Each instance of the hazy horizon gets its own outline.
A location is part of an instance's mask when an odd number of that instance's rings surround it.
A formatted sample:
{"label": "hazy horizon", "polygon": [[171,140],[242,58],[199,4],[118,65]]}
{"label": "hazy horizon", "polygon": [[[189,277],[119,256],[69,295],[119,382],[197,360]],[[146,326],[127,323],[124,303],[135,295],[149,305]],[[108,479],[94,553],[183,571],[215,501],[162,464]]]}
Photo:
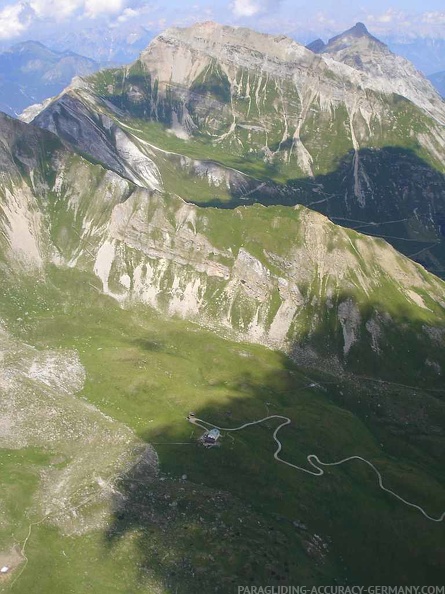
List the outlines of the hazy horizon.
{"label": "hazy horizon", "polygon": [[353,26],[358,21],[364,22],[371,33],[384,38],[389,36],[403,40],[418,37],[429,37],[435,39],[445,39],[445,12],[442,0],[431,0],[421,3],[416,0],[394,0],[389,4],[380,0],[365,0],[355,6],[341,0],[335,3],[327,0],[318,0],[308,5],[292,0],[208,0],[196,2],[196,0],[168,0],[164,2],[143,2],[139,0],[60,0],[56,4],[55,0],[4,1],[0,2],[0,42],[5,46],[27,39],[45,40],[57,36],[86,29],[107,29],[126,33],[141,27],[155,34],[169,26],[187,26],[199,21],[212,20],[225,24],[246,26],[267,32],[288,34],[303,42],[307,42],[316,37],[327,38]]}

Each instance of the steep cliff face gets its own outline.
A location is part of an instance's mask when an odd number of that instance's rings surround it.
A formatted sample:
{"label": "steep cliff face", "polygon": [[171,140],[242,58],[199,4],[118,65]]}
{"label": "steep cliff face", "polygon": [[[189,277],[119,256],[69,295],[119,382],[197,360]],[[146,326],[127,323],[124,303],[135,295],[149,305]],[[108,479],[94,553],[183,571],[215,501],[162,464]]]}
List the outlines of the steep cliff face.
{"label": "steep cliff face", "polygon": [[[310,86],[313,100],[317,100],[327,109],[340,102],[353,109],[352,87],[357,98],[365,99],[364,89],[385,94],[398,93],[426,111],[430,111],[441,123],[445,123],[445,108],[430,82],[407,60],[395,55],[381,42],[369,34],[362,23],[331,40],[318,55],[285,36],[273,36],[261,34],[247,29],[226,27],[211,22],[196,25],[187,29],[169,29],[155,39],[140,57],[140,61],[164,89],[171,84],[189,88],[200,76],[210,76],[212,63],[216,62],[224,71],[233,90],[241,88],[240,70],[253,71],[263,75],[263,83],[258,91],[267,91],[267,79],[274,83],[285,78],[294,84],[298,95],[310,99],[307,95]],[[256,90],[255,81],[250,81],[251,90]]]}
{"label": "steep cliff face", "polygon": [[429,82],[406,61],[394,55],[359,26],[333,40],[318,54],[283,36],[275,37],[207,22],[187,29],[170,29],[156,38],[133,65],[123,69],[104,71],[84,81],[79,81],[39,112],[33,123],[57,133],[71,148],[90,157],[143,188],[173,191],[189,202],[232,207],[252,203],[295,205],[299,203],[317,209],[341,224],[385,237],[398,249],[420,261],[439,275],[443,274],[445,259],[443,224],[445,208],[445,106]]}
{"label": "steep cliff face", "polygon": [[391,335],[396,326],[403,336],[401,310],[412,316],[409,334],[415,328],[420,340],[431,320],[442,324],[444,314],[443,283],[429,276],[426,289],[424,271],[396,252],[388,244],[336,227],[323,216],[301,207],[291,211],[277,207],[238,208],[234,211],[203,210],[175,199],[138,190],[125,203],[114,206],[108,231],[102,236],[94,264],[94,271],[101,281],[103,290],[122,302],[142,301],[170,315],[178,315],[230,336],[297,353],[314,363],[321,363],[322,356],[336,360],[339,368],[344,364],[354,367],[354,351],[366,354],[364,360],[377,362],[382,353],[393,348]]}
{"label": "steep cliff face", "polygon": [[[139,302],[148,305],[168,315],[184,317],[224,335],[281,349],[308,363],[367,372],[379,364],[384,375],[399,359],[397,345],[406,340],[412,345],[412,355],[404,357],[403,370],[415,363],[409,373],[435,377],[444,366],[445,284],[397,252],[385,242],[338,227],[322,215],[300,206],[294,208],[253,206],[227,210],[197,207],[167,193],[143,188],[98,165],[94,165],[61,146],[53,135],[4,117],[1,125],[7,140],[2,149],[3,177],[1,212],[2,259],[4,269],[12,278],[19,272],[44,276],[47,265],[77,267],[96,276],[103,291],[127,307]],[[28,138],[26,160],[17,147]],[[436,354],[431,360],[432,343]]]}

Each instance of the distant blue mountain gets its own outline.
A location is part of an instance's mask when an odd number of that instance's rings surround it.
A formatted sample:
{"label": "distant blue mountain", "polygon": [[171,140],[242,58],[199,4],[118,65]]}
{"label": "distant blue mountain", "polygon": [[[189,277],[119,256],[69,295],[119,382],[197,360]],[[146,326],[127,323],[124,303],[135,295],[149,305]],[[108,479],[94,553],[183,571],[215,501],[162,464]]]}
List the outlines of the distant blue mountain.
{"label": "distant blue mountain", "polygon": [[39,42],[27,41],[15,45],[0,54],[0,110],[12,116],[17,116],[28,106],[58,94],[70,83],[74,76],[83,76],[88,75],[100,69],[100,64],[93,60],[69,51],[60,52],[51,50]]}
{"label": "distant blue mountain", "polygon": [[145,49],[153,38],[155,34],[141,26],[123,24],[115,28],[100,26],[56,32],[49,36],[45,36],[42,40],[47,46],[59,51],[72,51],[88,57],[103,64],[112,65],[128,64],[136,59],[141,51]]}
{"label": "distant blue mountain", "polygon": [[393,52],[408,59],[422,72],[427,76],[445,70],[445,39],[439,39],[423,37],[419,37],[412,39],[397,39],[389,37],[380,37],[386,43]]}
{"label": "distant blue mountain", "polygon": [[431,75],[428,77],[429,79],[441,95],[445,98],[445,71],[441,71]]}

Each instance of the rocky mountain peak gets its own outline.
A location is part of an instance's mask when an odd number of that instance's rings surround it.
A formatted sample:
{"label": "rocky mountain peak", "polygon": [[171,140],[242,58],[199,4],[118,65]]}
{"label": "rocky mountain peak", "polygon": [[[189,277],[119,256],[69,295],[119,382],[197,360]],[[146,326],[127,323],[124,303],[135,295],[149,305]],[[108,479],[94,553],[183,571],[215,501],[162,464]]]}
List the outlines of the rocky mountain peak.
{"label": "rocky mountain peak", "polygon": [[[331,68],[335,68],[338,63],[344,64],[365,75],[369,86],[374,88],[378,88],[385,93],[395,93],[405,97],[425,109],[430,113],[435,112],[435,117],[443,124],[445,120],[443,103],[433,87],[415,67],[411,62],[395,54],[382,42],[371,34],[363,23],[359,22],[351,28],[332,38],[325,44],[320,40],[316,40],[307,46],[308,49],[324,58]],[[432,110],[430,104],[435,104]]]}
{"label": "rocky mountain peak", "polygon": [[153,79],[158,79],[160,91],[167,85],[175,84],[190,86],[200,75],[204,76],[210,66],[216,64],[227,73],[233,70],[229,77],[235,76],[235,69],[243,69],[251,72],[253,76],[261,72],[273,77],[290,78],[294,74],[296,66],[308,68],[315,62],[321,62],[321,58],[317,56],[302,45],[283,35],[277,36],[257,32],[246,28],[226,26],[211,22],[204,22],[185,28],[170,28],[156,37],[141,54],[140,61]]}
{"label": "rocky mountain peak", "polygon": [[306,44],[306,48],[315,53],[322,53],[326,46],[325,42],[322,39],[318,38],[312,42],[307,45]]}
{"label": "rocky mountain peak", "polygon": [[32,40],[28,40],[16,44],[12,46],[1,55],[5,57],[12,56],[17,60],[38,59],[44,60],[52,63],[67,57],[72,57],[85,62],[94,62],[83,56],[70,51],[59,51],[51,49],[38,41]]}
{"label": "rocky mountain peak", "polygon": [[211,21],[200,23],[185,28],[173,27],[160,34],[147,48],[142,54],[141,58],[148,56],[161,44],[165,44],[186,47],[193,51],[207,54],[217,58],[235,60],[242,54],[253,57],[265,56],[269,59],[275,59],[285,62],[293,59],[294,54],[311,56],[309,52],[304,46],[284,35],[272,35],[259,32],[243,27],[237,27],[222,25]]}
{"label": "rocky mountain peak", "polygon": [[343,33],[335,37],[330,40],[331,42],[337,38],[343,38],[350,37],[354,38],[366,37],[370,38],[375,39],[369,32],[365,24],[361,22],[357,22],[355,25]]}
{"label": "rocky mountain peak", "polygon": [[204,21],[195,23],[188,27],[183,28],[183,30],[188,31],[193,35],[196,35],[200,33],[206,35],[211,35],[217,31],[220,31],[227,27],[221,24],[211,20],[207,20],[209,21]]}
{"label": "rocky mountain peak", "polygon": [[363,23],[358,23],[352,28],[333,38],[325,45],[320,41],[308,48],[283,35],[277,36],[257,32],[247,28],[222,25],[209,21],[184,28],[169,28],[153,40],[140,57],[140,62],[153,79],[158,79],[160,91],[173,84],[190,88],[199,76],[204,76],[217,64],[231,81],[232,90],[237,84],[235,69],[249,72],[252,77],[261,74],[278,79],[290,81],[298,87],[307,85],[307,81],[315,77],[313,84],[319,85],[321,72],[325,87],[318,91],[324,95],[341,94],[346,82],[362,89],[367,88],[380,93],[401,95],[434,116],[442,125],[445,121],[445,110],[443,102],[431,84],[410,62],[392,53],[386,45],[371,35]]}
{"label": "rocky mountain peak", "polygon": [[357,22],[356,25],[349,30],[350,34],[355,34],[359,36],[364,35],[369,35],[369,33],[364,23],[360,22]]}
{"label": "rocky mountain peak", "polygon": [[356,25],[342,33],[330,39],[322,51],[325,53],[335,53],[347,49],[356,49],[362,52],[368,48],[372,48],[374,51],[379,50],[385,53],[391,53],[387,46],[375,37],[371,35],[364,24],[359,21]]}
{"label": "rocky mountain peak", "polygon": [[52,52],[41,43],[41,42],[33,40],[29,40],[22,42],[16,44],[9,49],[9,52],[23,53],[31,51],[35,51]]}

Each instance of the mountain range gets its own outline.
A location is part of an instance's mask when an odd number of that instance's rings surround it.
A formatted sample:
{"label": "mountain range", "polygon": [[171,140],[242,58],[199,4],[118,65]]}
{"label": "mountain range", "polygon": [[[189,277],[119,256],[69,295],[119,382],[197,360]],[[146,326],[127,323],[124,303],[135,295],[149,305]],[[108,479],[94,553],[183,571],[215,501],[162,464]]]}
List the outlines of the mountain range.
{"label": "mountain range", "polygon": [[[0,496],[0,563],[11,568],[11,582],[17,592],[66,591],[229,592],[238,584],[441,584],[444,431],[445,309],[445,132],[445,103],[428,79],[358,24],[327,42],[305,47],[288,38],[206,22],[187,28],[170,28],[155,38],[132,65],[104,70],[75,80],[53,99],[27,109],[20,120],[0,115],[0,266],[3,278],[0,305],[0,384],[3,414],[0,424],[0,458],[6,485]],[[197,421],[223,428],[222,446],[207,450],[196,445],[199,429],[184,419],[191,409]],[[273,456],[277,433],[275,416],[292,421],[281,434],[284,466]],[[325,475],[306,473],[312,454],[330,466]],[[262,418],[263,426],[243,428]],[[377,481],[372,464],[384,474]]]}
{"label": "mountain range", "polygon": [[42,41],[51,48],[60,52],[71,51],[76,52],[102,64],[124,64],[133,61],[148,44],[154,36],[152,32],[141,26],[135,26],[124,23],[114,28],[96,25],[88,28],[74,28],[69,31],[59,32],[54,32],[50,35],[42,36]]}
{"label": "mountain range", "polygon": [[42,101],[60,93],[71,81],[76,76],[85,76],[99,70],[100,66],[96,61],[74,53],[72,51],[56,52],[35,41],[28,41],[13,46],[0,54],[0,109],[10,115],[17,116],[26,108],[31,105]]}
{"label": "mountain range", "polygon": [[[137,184],[152,188],[153,150],[164,163],[183,157],[173,176],[166,171],[162,182],[165,189],[176,189],[178,174],[183,178],[181,197],[195,203],[228,207],[260,201],[264,204],[303,204],[326,214],[335,222],[387,238],[400,251],[415,258],[439,275],[444,273],[444,234],[444,103],[429,81],[407,61],[394,55],[360,26],[353,29],[352,45],[349,30],[322,53],[315,53],[286,38],[269,36],[205,23],[190,30],[172,29],[159,36],[131,67],[105,71],[75,85],[44,109],[34,108],[24,118],[52,131],[74,147]],[[190,178],[194,179],[193,163],[197,161],[225,167],[231,177],[239,178],[225,190],[222,184],[203,193],[188,192]]]}

